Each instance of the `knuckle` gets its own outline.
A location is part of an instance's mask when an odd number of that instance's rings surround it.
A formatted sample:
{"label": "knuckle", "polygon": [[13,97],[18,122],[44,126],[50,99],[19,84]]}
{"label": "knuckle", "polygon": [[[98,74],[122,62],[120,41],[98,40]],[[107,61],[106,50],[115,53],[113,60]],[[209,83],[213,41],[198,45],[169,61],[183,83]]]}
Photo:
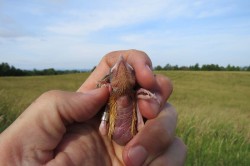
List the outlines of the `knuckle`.
{"label": "knuckle", "polygon": [[159,74],[158,76],[157,74],[157,79],[160,85],[166,85],[163,87],[167,87],[167,88],[172,90],[173,88],[173,84],[170,78],[167,77],[163,75]]}
{"label": "knuckle", "polygon": [[108,64],[110,67],[114,65],[114,64],[117,60],[118,56],[122,53],[119,51],[114,51],[110,52],[103,56],[103,57],[101,61],[101,63]]}
{"label": "knuckle", "polygon": [[172,93],[173,91],[173,85],[171,80],[167,77],[163,75],[156,75],[157,89],[162,96],[165,102],[165,100],[167,100]]}
{"label": "knuckle", "polygon": [[131,49],[127,51],[130,52],[134,54],[139,54],[144,56],[148,58],[149,58],[147,54],[143,51],[141,50]]}
{"label": "knuckle", "polygon": [[51,91],[44,92],[39,98],[40,100],[53,101],[61,99],[62,93],[61,91],[57,90],[49,90]]}

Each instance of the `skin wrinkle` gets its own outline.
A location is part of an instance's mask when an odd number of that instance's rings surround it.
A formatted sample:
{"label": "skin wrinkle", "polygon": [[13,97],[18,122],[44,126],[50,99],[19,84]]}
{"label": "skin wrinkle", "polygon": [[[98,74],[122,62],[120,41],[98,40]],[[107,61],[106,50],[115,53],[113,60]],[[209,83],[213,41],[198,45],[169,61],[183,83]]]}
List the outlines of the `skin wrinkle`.
{"label": "skin wrinkle", "polygon": [[[47,114],[43,114],[40,116],[45,116],[44,118],[40,118],[39,121],[38,125],[42,132],[47,134],[45,135],[50,135],[51,138],[52,139],[54,140],[58,138],[59,134],[60,135],[64,136],[63,135],[66,131],[66,129],[64,125],[63,121],[54,121],[54,119],[62,119],[60,113],[56,111],[54,111],[50,113],[50,116],[45,115]],[[52,129],[53,130],[52,133],[55,133],[53,134],[54,135],[50,134]],[[53,126],[53,128],[50,127]],[[47,130],[49,129],[50,131]]]}
{"label": "skin wrinkle", "polygon": [[35,145],[35,147],[27,149],[25,153],[23,153],[27,155],[23,156],[23,163],[29,163],[31,161],[35,163],[43,164],[47,163],[50,159],[52,156],[53,158],[53,151],[48,150],[44,150],[38,149]]}
{"label": "skin wrinkle", "polygon": [[[62,119],[63,124],[65,124],[65,125],[72,122],[74,120],[65,118],[66,117],[71,117],[68,115],[64,116],[64,114],[66,114],[64,110],[65,110],[65,108],[64,104],[52,104],[55,103],[64,103],[64,100],[66,99],[63,99],[59,96],[63,96],[61,95],[61,91],[56,90],[53,90],[46,92],[41,95],[37,100],[39,100],[35,103],[41,103],[38,105],[42,105],[39,107],[43,108],[44,107],[49,109],[45,110],[48,113],[43,114],[46,118],[45,119],[52,117],[51,118],[51,119],[53,123],[52,116],[50,115],[58,116]],[[62,110],[64,111],[55,112],[51,112],[48,110]],[[65,126],[60,124],[55,126]],[[58,127],[58,131],[60,130],[59,128],[61,127]],[[46,104],[46,106],[42,106],[45,104]],[[54,124],[57,124],[58,120],[57,122]],[[48,115],[47,114],[49,115],[51,116],[46,116]],[[50,105],[47,104],[49,103]]]}
{"label": "skin wrinkle", "polygon": [[[61,115],[59,116],[64,117],[63,119],[65,120],[63,120],[65,123],[65,125],[70,124],[75,121],[78,122],[80,121],[77,119],[81,117],[78,116],[78,112],[80,111],[74,111],[74,113],[71,113],[65,110],[69,110],[75,107],[74,104],[75,103],[73,99],[72,98],[69,100],[73,101],[73,103],[69,102],[71,103],[70,105],[66,105],[66,107],[64,104],[58,105],[57,106],[59,110],[64,110],[59,112]],[[63,103],[65,102],[63,101],[68,99],[63,99],[62,103]]]}
{"label": "skin wrinkle", "polygon": [[[88,162],[92,163],[93,162],[97,162],[96,165],[102,165],[104,162],[105,160],[105,164],[106,163],[110,162],[102,158],[99,158],[103,161],[99,161],[95,158],[92,156],[102,156],[107,153],[102,153],[104,152],[99,150],[101,149],[105,149],[104,146],[106,146],[102,143],[104,142],[100,143],[97,141],[101,138],[100,137],[97,133],[93,132],[94,130],[92,129],[96,127],[93,126],[89,126],[89,127],[84,130],[83,130],[81,134],[86,135],[90,135],[90,136],[87,140],[84,138],[78,137],[80,138],[78,138],[81,143],[82,148],[80,149],[85,150],[80,153],[83,154],[88,154],[85,157],[85,161]],[[87,142],[88,142],[88,144],[84,143]],[[78,126],[81,127],[81,125]],[[92,150],[95,149],[95,151]]]}
{"label": "skin wrinkle", "polygon": [[[77,125],[73,125],[68,127],[68,132],[64,137],[64,138],[69,141],[63,142],[59,145],[59,149],[57,150],[63,151],[70,156],[72,150],[71,149],[76,146],[79,146],[79,144],[81,148],[78,148],[81,150],[77,153],[84,154],[85,154],[84,159],[85,157],[85,161],[88,161],[90,158],[91,153],[92,155],[92,150],[91,152],[92,147],[90,144],[86,144],[85,142],[92,141],[93,137],[93,134],[90,132],[92,131],[91,127],[84,128],[84,130],[81,130],[80,134],[77,130],[73,129],[73,127],[75,127],[79,128],[83,125],[77,124]],[[84,135],[88,135],[89,133],[90,138],[86,139],[83,136],[82,138],[82,134]],[[70,158],[71,161],[77,162],[78,159],[76,158]],[[72,148],[66,148],[70,145],[72,145]],[[68,139],[66,138],[70,138],[70,142]]]}
{"label": "skin wrinkle", "polygon": [[[28,161],[27,162],[31,161],[35,163],[36,162],[43,164],[47,162],[52,156],[53,158],[53,151],[44,149],[40,149],[40,146],[41,148],[43,144],[46,144],[46,142],[41,142],[38,144],[28,144],[24,142],[22,148],[23,146],[23,153],[21,154],[26,154],[22,157],[24,162]],[[40,130],[43,131],[45,130]]]}
{"label": "skin wrinkle", "polygon": [[[49,159],[47,158],[53,157],[53,154],[46,154],[49,150],[40,149],[39,147],[43,147],[47,142],[39,142],[39,144],[27,144],[26,141],[27,140],[22,140],[23,148],[23,154],[27,154],[26,155],[22,157],[20,157],[24,159],[24,161],[29,160],[41,162],[43,160],[47,161]],[[31,130],[30,133],[34,133],[33,131],[39,131],[39,133],[35,133],[41,136],[47,135],[51,132],[46,131],[51,124],[49,123],[53,122],[54,123],[56,121],[50,121],[46,118],[40,117],[45,115],[47,114],[43,114],[40,116],[36,118],[38,119],[32,119],[33,122],[30,122],[37,125],[33,125],[36,129]],[[24,125],[23,127],[28,129],[29,128],[29,124],[27,124],[28,122],[26,117],[22,118],[22,122],[24,119]],[[34,111],[33,114],[35,114],[38,112]],[[20,123],[20,121],[17,121],[17,123]],[[55,118],[53,117],[48,117],[51,118]],[[30,146],[26,146],[28,145],[32,145]],[[23,134],[21,133],[20,133],[21,135]],[[34,104],[33,107],[35,106]],[[63,124],[62,126],[64,126]],[[48,127],[46,127],[47,125]],[[38,160],[39,159],[41,160]]]}
{"label": "skin wrinkle", "polygon": [[58,153],[55,159],[53,159],[53,161],[48,163],[48,164],[45,165],[51,166],[49,165],[53,166],[57,165],[62,166],[66,165],[67,166],[74,166],[73,162],[71,158],[68,153],[62,151],[61,153],[60,151],[59,155]]}

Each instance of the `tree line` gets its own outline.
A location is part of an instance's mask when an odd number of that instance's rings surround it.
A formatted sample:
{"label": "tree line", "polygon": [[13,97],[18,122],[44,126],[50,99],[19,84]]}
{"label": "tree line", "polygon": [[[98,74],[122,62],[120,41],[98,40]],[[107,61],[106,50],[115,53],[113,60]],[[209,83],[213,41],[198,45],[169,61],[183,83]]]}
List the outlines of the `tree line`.
{"label": "tree line", "polygon": [[[27,76],[46,75],[55,75],[64,74],[75,73],[79,73],[82,71],[78,70],[56,70],[53,68],[46,69],[40,70],[35,69],[31,70],[24,70],[16,68],[13,66],[11,66],[7,63],[4,62],[0,64],[0,76]],[[195,65],[187,66],[183,66],[173,65],[167,64],[163,67],[159,65],[155,67],[154,66],[154,70],[181,70],[200,71],[250,71],[250,66],[240,67],[239,66],[227,65],[226,67],[220,66],[216,64],[208,64],[200,66],[197,62]],[[94,68],[90,71],[94,70],[95,66]]]}
{"label": "tree line", "polygon": [[13,66],[11,66],[7,63],[4,62],[0,64],[0,76],[28,76],[45,75],[57,75],[62,74],[75,73],[79,73],[82,71],[78,70],[56,70],[53,68],[46,69],[40,70],[35,69],[31,70],[24,70],[16,68]]}
{"label": "tree line", "polygon": [[154,66],[154,70],[182,70],[199,71],[250,71],[250,66],[241,67],[232,65],[227,65],[226,67],[222,66],[220,66],[217,64],[205,64],[201,66],[197,63],[195,65],[187,66],[182,66],[174,65],[167,64],[163,67],[159,65],[155,67]]}

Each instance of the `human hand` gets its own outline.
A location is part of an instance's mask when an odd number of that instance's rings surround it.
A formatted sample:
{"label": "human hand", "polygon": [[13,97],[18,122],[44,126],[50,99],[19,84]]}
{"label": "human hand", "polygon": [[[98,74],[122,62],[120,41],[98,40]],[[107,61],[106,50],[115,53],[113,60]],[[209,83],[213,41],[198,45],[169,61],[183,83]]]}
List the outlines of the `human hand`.
{"label": "human hand", "polygon": [[[150,69],[146,65],[151,66],[150,60],[144,53],[133,50],[132,51],[114,52],[105,57],[78,91],[83,93],[70,93],[57,91],[53,91],[46,93],[40,97],[7,129],[0,135],[0,165],[39,165],[43,164],[52,165],[118,165],[124,163],[127,165],[139,164],[164,165],[168,163],[170,165],[182,165],[185,159],[185,146],[179,139],[174,138],[174,132],[176,125],[176,113],[173,107],[168,104],[161,106],[161,107],[152,101],[139,101],[138,105],[143,116],[149,119],[142,130],[124,147],[122,147],[111,142],[106,138],[99,135],[98,128],[100,120],[96,114],[107,101],[108,97],[108,90],[104,88],[94,90],[97,81],[105,75],[116,58],[116,54],[123,54],[127,60],[135,69],[138,83],[144,88],[155,92],[159,99],[164,103],[172,91],[172,86],[167,78],[160,76],[154,77]],[[129,52],[134,55],[138,55],[133,57],[125,54]],[[146,78],[148,82],[143,82]]]}
{"label": "human hand", "polygon": [[50,91],[43,94],[26,109],[16,120],[15,122],[0,135],[0,165],[58,165],[62,166],[77,165],[106,165],[110,165],[106,152],[106,148],[103,144],[98,132],[95,132],[95,127],[93,122],[96,118],[93,118],[101,108],[107,101],[109,94],[107,88],[101,88],[83,93],[77,92]]}
{"label": "human hand", "polygon": [[175,133],[177,114],[174,108],[169,104],[164,104],[171,94],[173,88],[169,79],[161,75],[154,75],[152,71],[152,64],[148,56],[143,52],[135,50],[128,50],[126,51],[117,51],[107,54],[98,65],[95,70],[85,82],[78,90],[82,92],[95,88],[97,83],[103,76],[107,74],[110,69],[117,61],[120,55],[123,55],[124,59],[134,68],[136,75],[136,80],[141,87],[149,90],[155,93],[161,104],[160,104],[154,100],[139,100],[138,103],[139,109],[142,114],[147,120],[143,129],[124,147],[120,146],[113,142],[111,143],[105,139],[104,141],[113,157],[111,158],[117,158],[117,160],[123,162],[127,165],[149,165],[147,164],[156,165],[184,165],[186,154],[186,147],[180,139],[175,137]]}

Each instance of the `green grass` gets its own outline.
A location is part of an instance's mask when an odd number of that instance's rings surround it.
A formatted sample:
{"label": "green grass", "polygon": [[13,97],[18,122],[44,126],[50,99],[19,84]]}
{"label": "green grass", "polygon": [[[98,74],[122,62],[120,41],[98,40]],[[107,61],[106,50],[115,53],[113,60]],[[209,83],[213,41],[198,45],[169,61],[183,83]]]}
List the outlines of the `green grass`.
{"label": "green grass", "polygon": [[187,165],[195,166],[196,165],[246,165],[250,165],[250,83],[250,73],[242,72],[165,72],[163,73],[172,79],[174,86],[174,92],[169,101],[175,106],[179,114],[178,121],[177,135],[181,137],[188,146],[188,152]]}
{"label": "green grass", "polygon": [[[166,72],[156,72],[168,76],[172,81],[174,85],[174,92],[169,100],[175,107],[179,115],[178,119],[177,134],[187,144],[188,150],[187,165],[194,166],[208,165],[215,166],[219,165],[231,166],[246,166],[250,165],[250,72],[200,72],[178,71],[168,71]],[[19,77],[0,77],[0,132],[4,130],[32,101],[44,92],[48,90],[55,89],[74,91],[78,88],[88,75],[87,73],[77,74],[53,76]]]}

